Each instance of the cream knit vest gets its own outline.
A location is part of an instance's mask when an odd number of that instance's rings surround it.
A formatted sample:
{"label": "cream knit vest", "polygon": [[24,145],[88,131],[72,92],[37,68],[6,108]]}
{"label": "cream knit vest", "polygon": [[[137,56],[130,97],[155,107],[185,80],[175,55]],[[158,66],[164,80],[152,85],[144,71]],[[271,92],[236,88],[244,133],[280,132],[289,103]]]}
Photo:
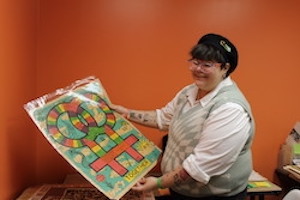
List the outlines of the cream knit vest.
{"label": "cream knit vest", "polygon": [[[210,196],[212,195],[229,196],[234,195],[244,190],[247,186],[249,176],[252,170],[252,157],[250,148],[251,146],[255,126],[250,107],[242,93],[235,84],[222,88],[207,106],[203,107],[200,104],[192,108],[183,114],[181,109],[186,102],[186,90],[183,90],[177,103],[176,110],[169,128],[169,134],[167,146],[162,159],[162,168],[163,174],[173,170],[177,167],[181,165],[184,160],[192,153],[194,148],[197,144],[200,136],[202,127],[205,120],[209,117],[210,113],[224,103],[231,102],[237,103],[242,106],[249,115],[251,122],[251,129],[249,133],[249,138],[232,167],[223,174],[219,176],[212,177],[206,186],[194,180],[192,180],[179,186],[172,187],[172,190],[187,196],[198,197]],[[194,84],[187,87],[196,87]]]}

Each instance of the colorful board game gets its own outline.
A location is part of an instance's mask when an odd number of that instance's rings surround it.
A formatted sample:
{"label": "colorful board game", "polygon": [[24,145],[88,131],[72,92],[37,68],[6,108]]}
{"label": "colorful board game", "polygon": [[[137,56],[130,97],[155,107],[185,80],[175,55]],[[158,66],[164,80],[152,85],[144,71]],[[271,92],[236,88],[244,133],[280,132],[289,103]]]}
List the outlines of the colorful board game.
{"label": "colorful board game", "polygon": [[110,101],[108,96],[100,81],[93,77],[90,77],[77,81],[65,88],[59,89],[52,93],[43,96],[24,105],[24,107],[39,129],[54,148],[80,173],[99,190],[110,199],[120,199],[138,180],[144,176],[155,166],[161,152],[156,146],[143,135],[128,121],[109,107]]}

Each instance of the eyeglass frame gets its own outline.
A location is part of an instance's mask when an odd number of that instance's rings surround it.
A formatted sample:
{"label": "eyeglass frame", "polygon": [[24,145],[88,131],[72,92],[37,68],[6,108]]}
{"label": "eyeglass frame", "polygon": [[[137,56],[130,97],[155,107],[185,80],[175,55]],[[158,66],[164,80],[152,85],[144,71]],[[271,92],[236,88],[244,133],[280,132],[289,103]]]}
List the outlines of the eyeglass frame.
{"label": "eyeglass frame", "polygon": [[[189,59],[188,62],[189,62],[191,66],[195,67],[196,70],[199,66],[200,68],[201,69],[203,73],[207,73],[211,72],[211,69],[217,65],[215,64],[224,64],[222,63],[221,63],[213,61],[203,61],[198,59],[192,58],[193,59]],[[199,63],[198,64],[196,63],[195,62],[195,61]],[[200,63],[198,62],[201,61]]]}

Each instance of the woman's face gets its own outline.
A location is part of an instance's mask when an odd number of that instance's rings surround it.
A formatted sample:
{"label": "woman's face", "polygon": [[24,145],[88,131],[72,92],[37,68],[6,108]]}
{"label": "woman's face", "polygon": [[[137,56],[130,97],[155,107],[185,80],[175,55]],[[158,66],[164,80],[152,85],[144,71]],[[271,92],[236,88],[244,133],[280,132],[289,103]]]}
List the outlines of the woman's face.
{"label": "woman's face", "polygon": [[194,59],[190,61],[190,66],[189,68],[191,72],[196,85],[197,85],[200,90],[207,92],[209,92],[215,88],[224,78],[229,68],[227,64],[222,70],[221,67],[222,63],[219,63],[211,61],[206,61],[195,59]]}

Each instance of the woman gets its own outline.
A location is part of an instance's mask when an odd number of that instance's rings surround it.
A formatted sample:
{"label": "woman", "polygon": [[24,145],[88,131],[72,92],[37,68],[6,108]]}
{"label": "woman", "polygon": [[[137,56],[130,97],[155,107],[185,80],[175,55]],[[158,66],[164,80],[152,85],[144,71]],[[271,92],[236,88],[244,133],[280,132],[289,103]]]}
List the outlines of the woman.
{"label": "woman", "polygon": [[178,92],[174,99],[163,108],[151,111],[132,110],[118,105],[110,105],[114,110],[124,115],[130,120],[150,127],[154,127],[164,130],[168,130],[168,140],[161,164],[163,176],[143,178],[133,189],[137,191],[150,191],[159,188],[170,188],[172,199],[176,200],[183,199],[246,199],[246,190],[248,179],[252,169],[251,145],[254,133],[254,120],[251,113],[251,109],[248,102],[229,75],[235,70],[238,62],[238,53],[235,46],[223,36],[215,34],[207,34],[200,39],[197,45],[193,47],[190,53],[190,69],[194,82]]}

